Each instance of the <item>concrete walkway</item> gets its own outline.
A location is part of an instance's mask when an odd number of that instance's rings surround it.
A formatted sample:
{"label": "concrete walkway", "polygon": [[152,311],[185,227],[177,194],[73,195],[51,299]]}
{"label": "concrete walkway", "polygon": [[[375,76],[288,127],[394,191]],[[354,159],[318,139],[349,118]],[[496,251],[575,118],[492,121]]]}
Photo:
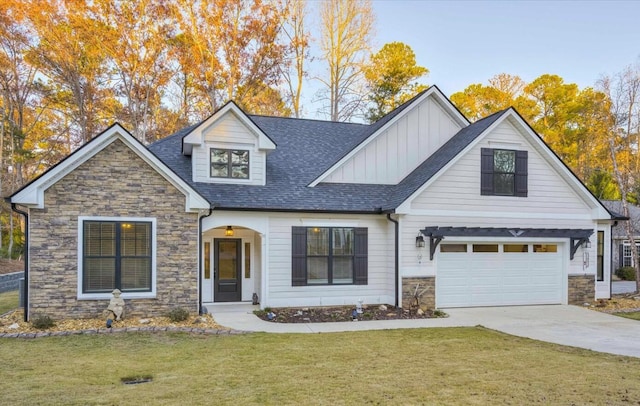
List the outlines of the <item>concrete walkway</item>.
{"label": "concrete walkway", "polygon": [[636,282],[634,281],[613,281],[612,284],[612,294],[622,294],[631,293],[635,292],[636,286]]}
{"label": "concrete walkway", "polygon": [[583,348],[606,353],[631,356],[640,358],[640,322],[606,314],[574,306],[561,305],[543,306],[528,306],[444,309],[451,317],[436,319],[343,322],[329,323],[306,323],[294,324],[274,323],[261,320],[252,313],[258,307],[249,305],[230,305],[224,306],[207,307],[218,324],[237,330],[274,333],[321,333],[411,328],[464,327],[479,325],[509,334],[558,344]]}

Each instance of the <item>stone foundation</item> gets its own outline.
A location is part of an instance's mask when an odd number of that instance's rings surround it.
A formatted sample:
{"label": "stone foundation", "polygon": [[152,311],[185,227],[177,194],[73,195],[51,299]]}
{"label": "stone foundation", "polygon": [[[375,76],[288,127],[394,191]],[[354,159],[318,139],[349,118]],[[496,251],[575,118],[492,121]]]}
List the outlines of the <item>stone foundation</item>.
{"label": "stone foundation", "polygon": [[426,277],[410,277],[402,279],[402,308],[409,308],[414,301],[413,296],[417,286],[419,283],[418,292],[422,292],[426,287],[427,291],[420,297],[420,306],[423,310],[435,308],[435,277],[431,276]]}
{"label": "stone foundation", "polygon": [[595,275],[588,275],[569,275],[568,280],[568,303],[574,305],[582,305],[585,303],[592,303],[595,299]]}

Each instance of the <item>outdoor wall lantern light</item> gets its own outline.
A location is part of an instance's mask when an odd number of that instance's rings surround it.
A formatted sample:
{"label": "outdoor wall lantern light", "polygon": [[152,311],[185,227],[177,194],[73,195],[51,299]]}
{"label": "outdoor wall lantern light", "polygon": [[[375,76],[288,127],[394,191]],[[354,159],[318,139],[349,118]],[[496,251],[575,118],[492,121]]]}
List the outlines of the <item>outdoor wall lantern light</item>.
{"label": "outdoor wall lantern light", "polygon": [[425,241],[423,236],[422,235],[418,235],[416,238],[416,244],[415,242],[416,248],[424,248],[425,246]]}
{"label": "outdoor wall lantern light", "polygon": [[234,231],[232,227],[233,226],[227,226],[225,232],[225,236],[232,236],[234,235]]}

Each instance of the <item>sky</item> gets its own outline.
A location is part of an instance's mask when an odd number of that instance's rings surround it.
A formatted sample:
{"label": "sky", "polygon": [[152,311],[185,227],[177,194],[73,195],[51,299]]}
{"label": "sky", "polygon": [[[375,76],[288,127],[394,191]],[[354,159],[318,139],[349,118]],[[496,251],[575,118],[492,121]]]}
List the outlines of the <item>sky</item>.
{"label": "sky", "polygon": [[629,65],[640,62],[640,0],[614,1],[447,1],[415,0],[372,0],[376,18],[373,50],[378,50],[386,43],[398,41],[409,45],[415,53],[418,65],[426,67],[430,72],[421,82],[431,85],[435,84],[448,96],[475,83],[487,84],[488,79],[499,73],[518,75],[527,83],[546,73],[560,75],[566,83],[577,83],[580,88],[593,87],[601,75],[613,75]]}

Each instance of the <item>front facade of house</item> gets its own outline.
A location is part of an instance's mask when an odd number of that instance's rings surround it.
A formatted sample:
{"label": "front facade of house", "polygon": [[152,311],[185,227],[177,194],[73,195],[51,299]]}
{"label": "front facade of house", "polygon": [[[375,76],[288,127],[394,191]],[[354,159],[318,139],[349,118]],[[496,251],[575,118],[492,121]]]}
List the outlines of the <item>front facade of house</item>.
{"label": "front facade of house", "polygon": [[385,304],[409,306],[416,291],[421,292],[420,305],[431,308],[507,305],[582,303],[610,296],[612,215],[590,193],[513,109],[504,110],[471,125],[434,86],[372,125],[365,125],[247,115],[231,102],[202,123],[176,133],[146,148],[116,124],[11,197],[16,209],[26,214],[29,226],[28,313],[45,313],[57,317],[94,317],[106,308],[113,288],[122,290],[129,314],[154,315],[178,306],[195,312],[210,304],[259,301],[261,307]]}

